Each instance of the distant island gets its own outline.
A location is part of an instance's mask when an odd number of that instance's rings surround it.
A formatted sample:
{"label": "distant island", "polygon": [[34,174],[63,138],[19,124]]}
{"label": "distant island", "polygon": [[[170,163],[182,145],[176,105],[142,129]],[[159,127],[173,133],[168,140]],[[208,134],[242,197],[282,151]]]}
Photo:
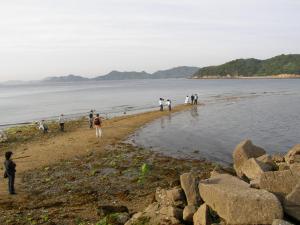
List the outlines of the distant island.
{"label": "distant island", "polygon": [[288,55],[280,55],[269,59],[263,60],[256,59],[252,58],[248,59],[237,59],[218,66],[212,66],[200,68],[193,76],[192,78],[200,79],[203,78],[300,78],[300,54],[290,54]]}
{"label": "distant island", "polygon": [[177,78],[189,78],[194,75],[193,74],[199,70],[199,67],[182,66],[164,70],[160,70],[156,72],[151,74],[144,71],[140,72],[132,71],[127,72],[127,71],[123,72],[117,71],[112,71],[106,75],[98,76],[94,78],[87,78],[80,76],[73,75],[63,76],[58,76],[48,77],[45,79],[41,81],[44,82],[74,82],[78,81],[109,80],[119,80],[142,79],[154,79]]}

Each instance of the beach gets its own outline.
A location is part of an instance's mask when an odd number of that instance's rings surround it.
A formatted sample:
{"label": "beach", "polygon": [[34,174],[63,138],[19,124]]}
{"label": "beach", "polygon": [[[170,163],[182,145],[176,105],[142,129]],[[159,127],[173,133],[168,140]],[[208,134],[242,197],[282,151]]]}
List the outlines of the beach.
{"label": "beach", "polygon": [[[133,115],[117,117],[103,121],[103,136],[100,140],[96,138],[94,129],[89,129],[86,118],[70,122],[70,127],[66,123],[66,133],[61,133],[51,124],[49,134],[39,134],[37,129],[34,133],[30,128],[13,128],[10,132],[12,141],[7,144],[2,144],[1,149],[9,149],[13,151],[17,169],[16,190],[18,194],[14,196],[8,196],[6,180],[1,179],[0,188],[0,224],[7,224],[31,224],[56,222],[54,224],[74,224],[79,221],[85,221],[85,224],[95,224],[99,218],[96,207],[100,204],[125,205],[129,208],[131,213],[136,212],[139,208],[144,207],[151,202],[156,186],[168,187],[178,183],[178,177],[183,171],[199,170],[205,179],[215,165],[203,160],[181,160],[161,155],[142,148],[135,147],[123,142],[130,135],[144,125],[158,118],[169,115],[169,111],[152,111]],[[191,105],[178,105],[173,108],[172,113],[179,112],[190,109]],[[145,163],[150,169],[149,175],[141,174],[140,169]],[[1,151],[1,161],[3,161],[3,151]]]}

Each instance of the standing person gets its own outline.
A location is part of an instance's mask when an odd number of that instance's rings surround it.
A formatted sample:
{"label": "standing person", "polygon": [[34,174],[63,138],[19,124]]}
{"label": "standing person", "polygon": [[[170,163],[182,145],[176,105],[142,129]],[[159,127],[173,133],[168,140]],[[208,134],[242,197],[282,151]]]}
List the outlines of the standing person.
{"label": "standing person", "polygon": [[96,137],[99,138],[102,136],[102,132],[101,127],[102,122],[100,117],[99,114],[97,114],[94,120],[94,124],[96,129]]}
{"label": "standing person", "polygon": [[171,111],[171,100],[168,99],[166,103],[168,107],[169,111]]}
{"label": "standing person", "polygon": [[39,123],[39,125],[38,129],[42,130],[43,132],[44,133],[48,133],[48,127],[46,123],[45,124],[45,120],[41,120]]}
{"label": "standing person", "polygon": [[198,94],[195,94],[194,104],[197,105],[198,101]]}
{"label": "standing person", "polygon": [[195,97],[192,93],[191,98],[191,104],[194,104],[194,101]]}
{"label": "standing person", "polygon": [[189,103],[189,96],[186,96],[185,101],[184,103],[187,104]]}
{"label": "standing person", "polygon": [[93,110],[91,110],[89,114],[89,123],[91,130],[93,128],[93,124],[94,120]]}
{"label": "standing person", "polygon": [[59,121],[60,129],[63,133],[64,131],[64,129],[65,119],[63,114],[62,113],[59,117]]}
{"label": "standing person", "polygon": [[14,154],[10,151],[9,151],[5,153],[5,163],[4,161],[5,170],[4,177],[7,178],[8,178],[8,189],[10,194],[17,194],[15,193],[14,184],[16,169],[16,164],[11,160],[11,156]]}
{"label": "standing person", "polygon": [[161,97],[159,100],[160,111],[163,111],[163,99]]}

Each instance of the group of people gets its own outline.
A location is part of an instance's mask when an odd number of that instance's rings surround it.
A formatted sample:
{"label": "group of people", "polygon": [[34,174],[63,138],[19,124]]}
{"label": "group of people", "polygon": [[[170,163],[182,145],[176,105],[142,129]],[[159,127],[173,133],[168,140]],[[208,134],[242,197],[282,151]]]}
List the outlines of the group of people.
{"label": "group of people", "polygon": [[159,101],[160,112],[161,111],[165,110],[164,109],[164,105],[166,105],[167,106],[169,111],[171,111],[172,107],[171,106],[171,101],[172,100],[168,99],[166,101],[162,98],[160,98]]}
{"label": "group of people", "polygon": [[189,104],[189,103],[197,105],[198,103],[198,94],[192,94],[190,98],[188,97],[190,96],[186,96],[184,104],[185,102],[185,104]]}

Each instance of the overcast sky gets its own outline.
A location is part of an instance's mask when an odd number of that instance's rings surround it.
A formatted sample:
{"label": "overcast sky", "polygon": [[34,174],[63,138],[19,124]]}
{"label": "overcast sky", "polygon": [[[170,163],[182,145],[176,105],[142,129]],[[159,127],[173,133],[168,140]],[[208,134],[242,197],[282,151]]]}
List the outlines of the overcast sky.
{"label": "overcast sky", "polygon": [[131,70],[152,72],[158,70],[182,65],[201,66],[220,64],[232,59],[253,57],[262,59],[274,56],[279,54],[300,53],[300,0],[294,0],[123,0],[11,0],[7,1],[1,0],[0,5],[0,81],[17,79],[22,80],[39,79],[49,76],[75,74],[89,77],[104,74],[112,70],[131,71]]}

